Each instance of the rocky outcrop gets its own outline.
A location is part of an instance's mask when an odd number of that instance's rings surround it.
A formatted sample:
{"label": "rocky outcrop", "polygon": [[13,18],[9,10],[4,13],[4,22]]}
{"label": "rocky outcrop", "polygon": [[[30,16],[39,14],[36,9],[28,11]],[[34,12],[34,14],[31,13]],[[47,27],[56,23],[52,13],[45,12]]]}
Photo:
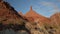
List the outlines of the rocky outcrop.
{"label": "rocky outcrop", "polygon": [[59,34],[60,30],[60,12],[58,12],[54,14],[50,17],[52,25],[57,29],[58,33]]}
{"label": "rocky outcrop", "polygon": [[[25,27],[26,20],[24,20],[24,18],[20,15],[18,13],[9,3],[4,1],[0,1],[0,34],[6,34],[6,29],[7,31],[12,30],[11,32],[14,31],[12,32],[17,32],[23,30],[24,33],[24,31],[27,32],[29,34],[30,34],[29,30]],[[22,33],[22,32],[21,31],[21,33]]]}
{"label": "rocky outcrop", "polygon": [[8,3],[3,1],[1,1],[0,4],[0,22],[2,22],[4,24],[14,23],[14,24],[24,20],[21,15],[19,15],[17,11]]}
{"label": "rocky outcrop", "polygon": [[60,12],[58,13],[53,14],[50,18],[53,23],[60,26]]}

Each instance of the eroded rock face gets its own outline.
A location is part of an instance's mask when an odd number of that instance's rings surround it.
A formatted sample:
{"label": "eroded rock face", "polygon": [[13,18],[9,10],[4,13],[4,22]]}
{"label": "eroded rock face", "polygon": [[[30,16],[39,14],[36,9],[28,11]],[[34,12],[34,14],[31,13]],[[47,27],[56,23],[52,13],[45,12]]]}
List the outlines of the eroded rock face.
{"label": "eroded rock face", "polygon": [[60,12],[58,13],[56,13],[50,17],[52,22],[56,24],[57,26],[57,24],[60,25]]}
{"label": "eroded rock face", "polygon": [[[2,1],[0,0],[0,34],[3,34],[1,33],[5,34],[9,34],[10,32],[10,34],[14,34],[16,32],[20,30],[20,31],[23,30],[23,33],[25,31],[29,33],[29,30],[25,27],[25,23],[26,23],[22,16],[18,14],[16,10],[8,3],[4,1]],[[8,31],[9,33],[6,32]],[[22,31],[21,33],[23,34]]]}
{"label": "eroded rock face", "polygon": [[8,24],[10,21],[10,23],[13,22],[14,24],[19,22],[23,21],[23,17],[20,16],[22,15],[19,15],[15,9],[11,6],[10,5],[9,3],[2,1],[0,3],[0,22],[2,22],[4,24]]}
{"label": "eroded rock face", "polygon": [[56,27],[57,33],[54,34],[59,34],[60,30],[60,11],[58,14],[58,12],[54,14],[50,17],[53,27],[54,25],[55,29]]}

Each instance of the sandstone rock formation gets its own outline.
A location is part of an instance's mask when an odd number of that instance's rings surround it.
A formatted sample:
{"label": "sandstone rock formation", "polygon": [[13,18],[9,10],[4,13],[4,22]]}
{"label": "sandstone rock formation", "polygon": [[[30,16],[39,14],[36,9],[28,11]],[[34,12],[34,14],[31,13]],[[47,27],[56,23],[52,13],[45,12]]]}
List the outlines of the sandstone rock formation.
{"label": "sandstone rock formation", "polygon": [[22,15],[19,15],[15,9],[11,6],[9,6],[11,5],[6,2],[2,1],[0,3],[0,21],[4,24],[8,24],[10,21],[10,23],[14,22],[12,23],[17,23],[23,20],[24,19],[20,16]]}
{"label": "sandstone rock formation", "polygon": [[[18,12],[8,3],[4,1],[0,1],[0,34],[7,34],[5,33],[7,29],[7,31],[11,30],[13,30],[10,32],[15,31],[16,32],[17,30],[17,32],[22,30],[25,31],[29,32],[29,31],[25,26],[26,20],[24,20],[22,16],[18,14]],[[2,33],[2,32],[3,32],[4,33]],[[7,33],[8,33],[9,32],[7,32]]]}
{"label": "sandstone rock formation", "polygon": [[[14,32],[16,34],[16,32],[20,33],[21,34],[60,34],[60,22],[59,24],[60,20],[60,15],[59,17],[60,13],[57,13],[53,15],[49,18],[43,17],[45,16],[40,15],[33,10],[31,5],[30,9],[29,12],[28,12],[24,15],[23,16],[22,12],[18,13],[17,12],[10,4],[1,0],[0,3],[0,34],[2,34],[2,33],[3,32],[6,32],[6,30],[9,31]],[[4,33],[3,34],[4,34],[6,33]]]}
{"label": "sandstone rock formation", "polygon": [[54,23],[60,26],[60,12],[58,13],[53,14],[50,18],[52,21]]}
{"label": "sandstone rock formation", "polygon": [[58,12],[54,14],[50,17],[52,25],[53,26],[55,27],[58,33],[56,34],[59,34],[60,30],[60,12]]}

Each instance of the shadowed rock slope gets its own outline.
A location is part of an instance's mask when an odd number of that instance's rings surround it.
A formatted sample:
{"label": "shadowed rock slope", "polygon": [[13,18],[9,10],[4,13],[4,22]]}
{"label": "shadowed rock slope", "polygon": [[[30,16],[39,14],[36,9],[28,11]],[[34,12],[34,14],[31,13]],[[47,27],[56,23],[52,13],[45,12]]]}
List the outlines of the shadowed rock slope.
{"label": "shadowed rock slope", "polygon": [[4,24],[15,23],[13,24],[18,23],[19,23],[24,20],[23,19],[21,16],[22,15],[19,15],[15,9],[8,3],[3,1],[1,1],[0,4],[0,22],[2,22]]}
{"label": "shadowed rock slope", "polygon": [[[29,30],[25,27],[26,20],[23,19],[23,17],[17,13],[17,11],[10,4],[4,1],[2,1],[2,0],[0,1],[0,34],[5,34],[9,32],[6,32],[7,29],[9,31],[12,30],[11,32],[13,31],[13,32],[17,32],[20,31],[21,32],[21,29],[22,31],[26,31],[28,34],[30,34]],[[4,33],[5,31],[6,33]],[[3,33],[2,32],[3,32]],[[29,32],[29,33],[28,32]]]}

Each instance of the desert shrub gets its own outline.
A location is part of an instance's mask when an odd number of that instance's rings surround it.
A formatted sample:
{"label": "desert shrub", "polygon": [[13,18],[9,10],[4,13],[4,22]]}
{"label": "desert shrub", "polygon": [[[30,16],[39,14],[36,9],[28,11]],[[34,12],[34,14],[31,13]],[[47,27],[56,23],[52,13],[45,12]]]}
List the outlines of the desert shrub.
{"label": "desert shrub", "polygon": [[0,26],[0,31],[3,30],[3,25],[1,21]]}
{"label": "desert shrub", "polygon": [[44,27],[49,34],[54,34],[54,31],[56,34],[56,29],[53,25],[47,24],[45,24]]}
{"label": "desert shrub", "polygon": [[3,25],[1,21],[0,26],[2,26]]}
{"label": "desert shrub", "polygon": [[10,23],[8,25],[9,28],[13,28],[14,26],[14,24]]}

